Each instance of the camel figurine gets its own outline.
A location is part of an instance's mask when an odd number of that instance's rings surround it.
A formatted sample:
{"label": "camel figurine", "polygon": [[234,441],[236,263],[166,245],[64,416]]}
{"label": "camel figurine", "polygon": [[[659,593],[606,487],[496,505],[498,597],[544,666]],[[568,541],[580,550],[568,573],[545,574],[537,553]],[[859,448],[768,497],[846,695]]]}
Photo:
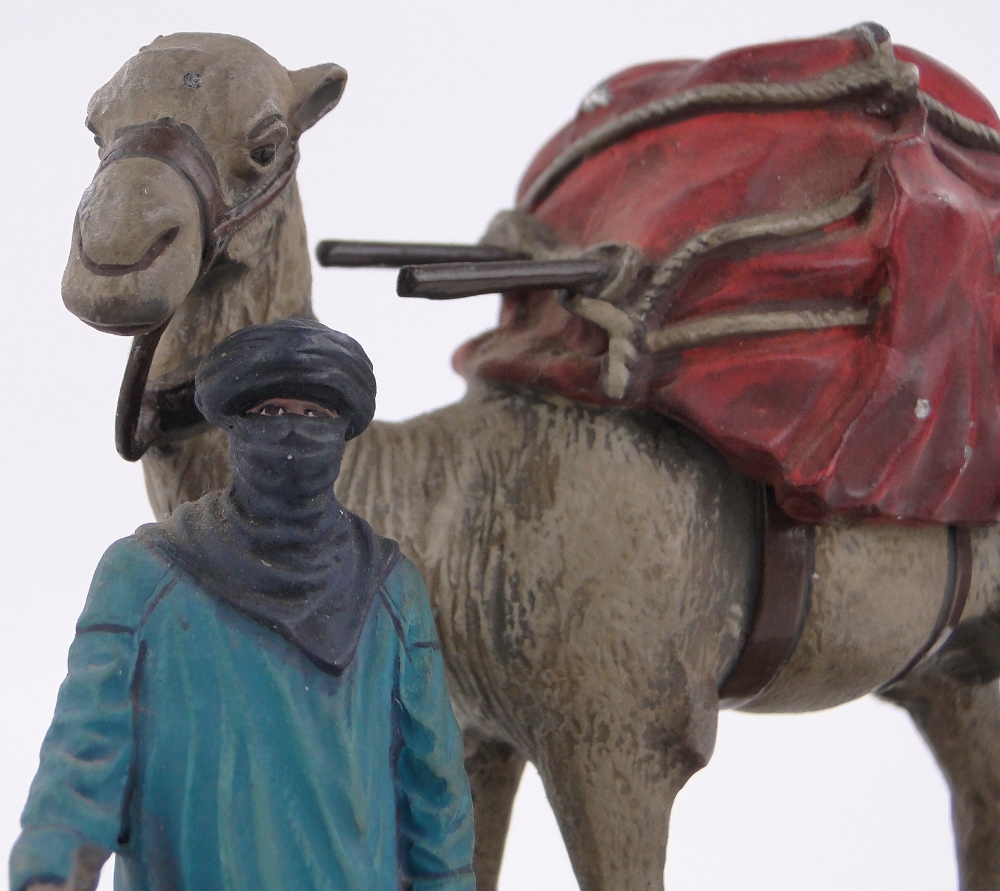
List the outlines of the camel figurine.
{"label": "camel figurine", "polygon": [[[550,312],[590,350],[599,399],[572,399],[530,380],[474,372],[461,402],[402,423],[375,423],[345,457],[337,491],[343,503],[400,543],[422,572],[433,605],[474,797],[478,888],[495,889],[511,810],[523,766],[530,759],[542,778],[582,889],[661,889],[671,807],[683,784],[710,760],[721,706],[785,713],[825,708],[875,692],[908,709],[950,782],[962,891],[1000,889],[1000,700],[995,682],[996,613],[1000,606],[1000,532],[993,522],[868,523],[851,517],[805,526],[784,517],[758,479],[740,471],[702,434],[629,400],[630,387],[648,371],[635,347],[635,304],[609,298],[607,269],[648,285],[650,270],[625,250],[569,251],[551,237],[576,217],[530,223],[535,209],[585,168],[586,152],[544,182],[556,150],[540,160],[528,181],[541,183],[517,219],[517,240],[493,227],[486,248],[508,263],[524,256],[575,266],[578,286],[566,285],[566,270],[510,285],[503,324]],[[100,166],[79,207],[62,290],[71,312],[100,330],[136,336],[119,403],[118,445],[125,457],[142,459],[149,497],[157,517],[226,483],[228,471],[221,437],[202,430],[189,408],[190,376],[198,359],[234,329],[283,317],[312,317],[308,245],[293,175],[299,136],[337,103],[346,76],[336,65],[289,72],[259,48],[235,36],[184,34],[154,40],[94,95],[87,116],[101,151]],[[924,63],[899,62],[883,30],[865,26],[828,38],[720,59],[770,59],[755,81],[790,78],[782,56],[801,52],[839,74],[838,57],[850,57],[851,85],[823,101],[799,92],[786,102],[793,111],[828,100],[839,111],[859,105],[888,133],[902,109],[916,110]],[[839,232],[863,216],[879,183],[865,166],[840,204],[830,200],[814,230]],[[599,89],[586,100],[580,114],[604,114],[613,97]],[[874,308],[838,317],[839,330],[871,323]],[[791,613],[762,598],[766,590],[790,593]],[[722,89],[722,114],[736,114],[734,95]],[[700,94],[681,119],[704,112],[707,100]]]}

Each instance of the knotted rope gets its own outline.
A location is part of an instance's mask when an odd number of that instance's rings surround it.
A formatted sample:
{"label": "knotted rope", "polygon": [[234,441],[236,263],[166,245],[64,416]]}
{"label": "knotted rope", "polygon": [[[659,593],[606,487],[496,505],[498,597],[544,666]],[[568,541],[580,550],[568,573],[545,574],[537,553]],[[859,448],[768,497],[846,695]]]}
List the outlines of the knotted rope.
{"label": "knotted rope", "polygon": [[856,189],[823,207],[727,221],[694,236],[655,266],[645,261],[638,249],[626,244],[602,244],[584,250],[562,243],[554,231],[529,214],[583,161],[632,135],[697,115],[724,110],[758,110],[816,106],[849,99],[871,99],[863,108],[868,114],[889,115],[917,102],[926,112],[928,122],[947,138],[965,147],[1000,153],[1000,132],[961,114],[919,89],[918,66],[898,60],[885,33],[865,24],[855,31],[872,49],[870,58],[828,71],[813,78],[792,83],[740,82],[700,85],[627,112],[590,131],[563,151],[529,187],[516,210],[500,212],[493,220],[481,242],[540,259],[598,256],[608,260],[611,270],[605,281],[587,293],[562,294],[563,306],[604,329],[610,340],[601,386],[609,398],[624,399],[632,370],[641,351],[655,352],[688,347],[728,336],[785,332],[871,324],[878,309],[892,295],[880,295],[878,306],[726,313],[676,323],[657,330],[647,330],[649,317],[697,264],[722,248],[765,238],[780,241],[816,232],[861,212],[872,196],[875,178],[870,174]]}

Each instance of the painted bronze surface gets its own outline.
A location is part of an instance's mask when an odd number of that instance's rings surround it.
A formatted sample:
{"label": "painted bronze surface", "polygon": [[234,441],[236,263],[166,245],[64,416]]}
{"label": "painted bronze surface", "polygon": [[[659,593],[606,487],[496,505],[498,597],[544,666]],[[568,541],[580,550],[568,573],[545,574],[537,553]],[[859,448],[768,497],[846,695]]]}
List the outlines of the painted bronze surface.
{"label": "painted bronze surface", "polygon": [[[499,325],[460,348],[455,364],[466,376],[528,384],[583,401],[658,410],[695,429],[748,475],[773,485],[784,512],[800,520],[869,519],[976,524],[1000,520],[1000,403],[996,396],[994,307],[1000,283],[994,256],[1000,228],[1000,119],[983,96],[959,76],[915,50],[894,45],[878,25],[863,25],[824,37],[741,48],[703,61],[672,61],[643,64],[610,76],[537,154],[520,184],[516,213],[550,229],[563,252],[623,243],[640,252],[653,271],[622,265],[619,283],[567,303],[557,294],[507,292]],[[550,247],[541,243],[532,256],[548,260]]]}
{"label": "painted bronze surface", "polygon": [[377,536],[364,519],[344,509],[333,492],[347,440],[362,435],[374,414],[376,382],[369,357],[354,339],[312,320],[292,319],[242,329],[220,343],[199,366],[196,377],[197,406],[211,423],[227,432],[233,471],[230,486],[180,507],[162,523],[146,524],[108,548],[95,574],[70,652],[69,665],[10,860],[11,889],[22,891],[58,876],[68,888],[91,888],[102,860],[116,853],[116,887],[185,890],[245,886],[265,890],[397,891],[402,883],[451,891],[473,891],[474,825],[460,733],[450,703],[430,605],[418,574],[393,541]]}
{"label": "painted bronze surface", "polygon": [[485,245],[411,244],[391,242],[373,242],[334,240],[323,240],[317,245],[316,254],[319,265],[329,267],[372,267],[383,266],[393,268],[416,264],[509,260],[521,258],[516,254],[501,248]]}
{"label": "painted bronze surface", "polygon": [[739,658],[721,685],[720,698],[722,707],[747,707],[765,690],[788,660],[799,640],[811,604],[815,556],[815,529],[809,525],[796,523],[783,514],[775,503],[773,492],[767,490],[762,499],[764,505],[763,540],[761,576],[753,613]]}
{"label": "painted bronze surface", "polygon": [[[348,447],[338,491],[346,506],[370,517],[377,531],[397,538],[428,581],[457,715],[464,731],[478,824],[476,868],[480,888],[495,888],[514,793],[526,760],[538,766],[582,888],[646,889],[661,887],[670,810],[680,787],[712,756],[719,691],[743,647],[760,575],[762,534],[758,485],[739,473],[704,439],[659,416],[626,407],[583,405],[521,383],[475,383],[463,401],[405,423],[373,423],[364,442]],[[777,711],[818,709],[877,690],[897,676],[936,633],[949,581],[947,529],[841,523],[817,528],[812,604],[798,645],[754,709]],[[65,275],[65,302],[86,321],[108,329],[150,330],[170,318],[150,371],[154,392],[179,384],[192,364],[225,334],[251,321],[310,314],[308,252],[295,183],[231,239],[218,265],[200,279],[201,243],[179,224],[178,236],[148,269],[115,278],[90,274],[73,254]],[[945,671],[947,649],[886,693],[913,713],[952,784],[963,889],[989,889],[1000,871],[996,799],[979,794],[997,785],[996,688],[967,686]],[[142,459],[150,497],[158,516],[226,482],[228,471],[218,436],[200,434],[181,441],[160,440]],[[258,50],[204,35],[203,49],[251,70],[247,90],[231,100],[249,114],[267,97],[295,121],[295,92],[321,80],[321,72],[293,79]],[[183,179],[161,162],[145,158],[119,162],[101,173],[92,188],[96,211],[125,184],[150,191],[186,221],[198,220],[198,207]],[[1000,550],[992,527],[972,530],[972,571],[968,602],[958,629],[987,628],[1000,605]],[[127,234],[95,215],[88,256],[102,263],[133,264],[157,237],[139,205]],[[173,117],[194,128],[213,158],[234,134],[222,133],[202,90],[179,94],[206,105],[172,109]],[[108,131],[158,118],[120,97],[123,74],[95,99]],[[564,322],[589,357],[594,386],[609,339],[570,312]],[[224,192],[236,189],[232,169],[217,161]],[[641,257],[621,252],[621,268],[642,271]],[[980,638],[969,636],[970,659],[978,665]],[[150,84],[175,72],[154,68],[146,73]],[[514,322],[517,308],[506,302],[502,323]],[[601,306],[573,304],[596,315]]]}

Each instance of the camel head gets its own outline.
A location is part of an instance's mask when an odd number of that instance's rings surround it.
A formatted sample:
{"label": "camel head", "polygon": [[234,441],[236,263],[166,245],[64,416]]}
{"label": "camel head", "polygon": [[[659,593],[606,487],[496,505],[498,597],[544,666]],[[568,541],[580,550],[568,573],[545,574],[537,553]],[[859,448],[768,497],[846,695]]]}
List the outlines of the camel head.
{"label": "camel head", "polygon": [[98,144],[100,161],[96,175],[84,193],[74,221],[72,243],[62,285],[63,303],[79,318],[100,330],[124,335],[148,332],[166,323],[211,270],[237,272],[259,256],[276,217],[292,198],[298,137],[338,103],[346,81],[346,71],[331,63],[290,72],[249,40],[218,34],[178,34],[158,38],[127,62],[90,100],[87,122]]}

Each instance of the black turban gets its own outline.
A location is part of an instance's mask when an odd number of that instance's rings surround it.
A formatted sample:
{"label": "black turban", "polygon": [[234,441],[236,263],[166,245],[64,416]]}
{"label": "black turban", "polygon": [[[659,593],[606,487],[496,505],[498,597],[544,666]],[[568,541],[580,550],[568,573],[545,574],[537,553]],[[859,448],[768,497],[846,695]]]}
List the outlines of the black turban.
{"label": "black turban", "polygon": [[269,399],[282,398],[307,400],[335,410],[349,421],[346,439],[358,436],[368,425],[374,416],[376,385],[371,362],[361,346],[352,338],[313,320],[286,319],[277,322],[245,328],[229,336],[213,348],[201,362],[196,375],[196,405],[210,423],[228,429],[231,425],[228,420]]}
{"label": "black turban", "polygon": [[[354,339],[312,320],[291,319],[241,330],[221,342],[204,358],[196,375],[196,404],[210,422],[225,429],[229,437],[230,485],[195,502],[181,505],[164,522],[140,527],[136,537],[171,564],[182,567],[201,588],[288,639],[324,670],[338,674],[351,663],[374,598],[400,557],[397,543],[375,534],[367,522],[339,504],[334,487],[345,451],[345,439],[363,432],[374,413],[375,381],[369,359]],[[315,418],[288,413],[282,416],[246,415],[246,410],[271,398],[304,399],[338,411],[337,419]]]}

